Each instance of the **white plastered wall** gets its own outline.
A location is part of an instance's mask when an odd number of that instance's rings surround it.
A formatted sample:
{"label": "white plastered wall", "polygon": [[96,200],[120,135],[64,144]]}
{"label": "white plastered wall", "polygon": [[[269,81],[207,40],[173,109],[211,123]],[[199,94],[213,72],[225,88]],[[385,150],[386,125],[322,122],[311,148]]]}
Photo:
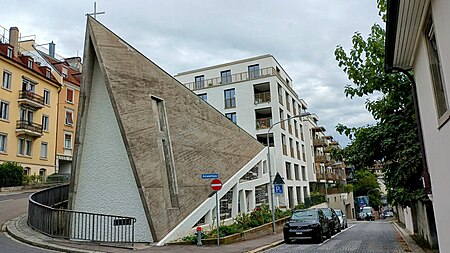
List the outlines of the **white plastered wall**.
{"label": "white plastered wall", "polygon": [[92,85],[87,113],[85,135],[83,141],[83,155],[79,157],[80,161],[79,172],[79,176],[77,184],[77,190],[74,197],[74,210],[81,211],[105,214],[128,216],[136,218],[135,229],[135,241],[140,242],[151,242],[153,241],[148,223],[126,150],[106,87],[97,59],[95,59]]}

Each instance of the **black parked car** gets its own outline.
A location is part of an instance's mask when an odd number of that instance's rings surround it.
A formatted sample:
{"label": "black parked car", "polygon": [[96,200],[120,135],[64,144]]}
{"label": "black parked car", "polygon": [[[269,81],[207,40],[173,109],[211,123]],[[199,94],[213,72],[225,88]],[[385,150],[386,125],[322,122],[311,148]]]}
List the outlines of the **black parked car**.
{"label": "black parked car", "polygon": [[291,243],[293,239],[299,239],[310,238],[320,243],[323,242],[323,235],[330,239],[331,235],[331,232],[328,227],[328,221],[321,209],[303,209],[301,210],[294,210],[292,215],[287,223],[285,223],[283,230],[284,240],[286,244]]}
{"label": "black parked car", "polygon": [[341,228],[339,219],[337,215],[334,210],[335,209],[329,208],[321,208],[328,220],[328,224],[330,229],[333,234],[341,232]]}

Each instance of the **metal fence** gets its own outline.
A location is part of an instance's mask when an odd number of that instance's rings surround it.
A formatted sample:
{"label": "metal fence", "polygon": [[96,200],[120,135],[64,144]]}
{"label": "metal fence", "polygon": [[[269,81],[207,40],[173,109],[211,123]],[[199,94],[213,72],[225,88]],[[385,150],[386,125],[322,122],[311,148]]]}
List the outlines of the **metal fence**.
{"label": "metal fence", "polygon": [[61,209],[67,206],[69,188],[69,184],[53,187],[32,194],[29,198],[28,223],[30,227],[46,235],[57,238],[103,242],[134,243],[134,225],[137,219],[130,217],[92,213]]}

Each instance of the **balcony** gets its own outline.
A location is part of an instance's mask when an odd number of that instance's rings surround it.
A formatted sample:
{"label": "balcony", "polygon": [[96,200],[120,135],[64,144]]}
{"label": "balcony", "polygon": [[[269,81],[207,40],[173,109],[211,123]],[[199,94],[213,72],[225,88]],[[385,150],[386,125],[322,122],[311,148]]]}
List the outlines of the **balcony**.
{"label": "balcony", "polygon": [[243,72],[231,75],[226,78],[218,77],[195,82],[185,83],[184,85],[191,90],[196,90],[205,88],[213,86],[224,85],[233,83],[259,79],[268,77],[275,76],[279,77],[280,81],[283,83],[293,91],[292,87],[287,83],[285,79],[281,77],[279,73],[276,69],[272,67],[268,67],[254,71]]}
{"label": "balcony", "polygon": [[254,103],[257,104],[268,102],[271,102],[271,96],[270,91],[268,91],[266,92],[258,93],[254,95]]}
{"label": "balcony", "polygon": [[23,104],[28,105],[34,108],[43,108],[44,106],[44,98],[41,96],[33,92],[29,91],[20,91],[18,101],[21,106]]}
{"label": "balcony", "polygon": [[324,139],[318,138],[314,139],[313,140],[313,145],[316,147],[323,147],[327,146],[327,144]]}
{"label": "balcony", "polygon": [[325,155],[316,155],[315,158],[315,162],[318,163],[324,163],[327,161],[328,157]]}
{"label": "balcony", "polygon": [[261,119],[256,119],[256,129],[266,129],[270,128],[270,127],[272,123],[272,118],[259,118]]}
{"label": "balcony", "polygon": [[27,135],[35,137],[39,137],[43,135],[42,132],[42,125],[36,123],[30,122],[26,120],[18,120],[16,124],[16,134],[19,135]]}

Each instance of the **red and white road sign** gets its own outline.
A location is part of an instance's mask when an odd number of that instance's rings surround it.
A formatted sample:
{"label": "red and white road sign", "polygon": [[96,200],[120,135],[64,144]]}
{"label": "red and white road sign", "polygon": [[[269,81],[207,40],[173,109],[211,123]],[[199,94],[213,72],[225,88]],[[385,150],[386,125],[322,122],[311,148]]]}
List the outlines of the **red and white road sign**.
{"label": "red and white road sign", "polygon": [[221,190],[222,186],[222,182],[218,179],[215,179],[211,181],[211,186],[212,190],[217,191]]}

